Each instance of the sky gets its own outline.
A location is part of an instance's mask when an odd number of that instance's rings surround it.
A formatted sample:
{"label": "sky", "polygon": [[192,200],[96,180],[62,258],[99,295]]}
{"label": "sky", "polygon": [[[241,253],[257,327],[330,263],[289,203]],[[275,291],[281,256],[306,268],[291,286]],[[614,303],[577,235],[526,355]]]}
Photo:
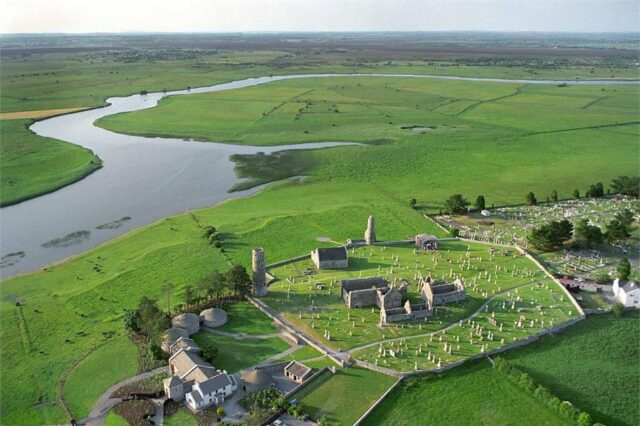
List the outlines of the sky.
{"label": "sky", "polygon": [[126,32],[130,31],[189,32],[312,31],[497,31],[640,32],[640,1],[636,0],[170,0],[1,0],[0,33],[30,32]]}

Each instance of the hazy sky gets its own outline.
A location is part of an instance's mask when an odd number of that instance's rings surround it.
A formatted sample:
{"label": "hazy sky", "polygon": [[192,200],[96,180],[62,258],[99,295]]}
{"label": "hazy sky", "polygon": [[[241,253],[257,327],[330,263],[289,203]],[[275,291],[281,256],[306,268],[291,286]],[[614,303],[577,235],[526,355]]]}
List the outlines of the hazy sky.
{"label": "hazy sky", "polygon": [[636,0],[170,0],[0,0],[0,32],[110,32],[133,31],[201,31],[222,32],[245,31],[441,31],[464,30],[519,31],[588,31],[640,31],[640,2]]}

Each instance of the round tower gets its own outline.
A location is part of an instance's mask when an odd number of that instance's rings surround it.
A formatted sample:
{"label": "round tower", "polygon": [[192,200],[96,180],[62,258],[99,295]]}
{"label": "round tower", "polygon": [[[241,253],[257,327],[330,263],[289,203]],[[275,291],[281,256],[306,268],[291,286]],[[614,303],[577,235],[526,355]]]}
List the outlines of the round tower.
{"label": "round tower", "polygon": [[375,231],[375,221],[373,215],[370,215],[368,219],[367,226],[364,237],[365,243],[368,245],[372,245],[374,244],[376,240]]}
{"label": "round tower", "polygon": [[252,270],[253,292],[254,296],[262,296],[266,295],[267,291],[266,282],[266,267],[264,253],[264,248],[255,248],[252,252]]}

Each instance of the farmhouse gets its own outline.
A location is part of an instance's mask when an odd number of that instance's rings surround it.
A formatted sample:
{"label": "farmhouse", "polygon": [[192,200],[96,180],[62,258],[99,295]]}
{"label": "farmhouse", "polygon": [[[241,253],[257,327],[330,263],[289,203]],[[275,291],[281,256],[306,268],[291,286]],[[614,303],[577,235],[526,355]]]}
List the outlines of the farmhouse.
{"label": "farmhouse", "polygon": [[346,247],[333,247],[329,248],[317,248],[311,252],[311,258],[317,269],[339,269],[348,267],[348,255]]}
{"label": "farmhouse", "polygon": [[429,276],[421,278],[419,285],[423,300],[427,303],[429,307],[462,301],[466,300],[466,292],[463,282],[458,278],[452,283],[438,283],[430,274]]}
{"label": "farmhouse", "polygon": [[292,361],[284,367],[284,376],[292,380],[297,383],[303,383],[308,377],[312,375],[312,369],[297,361]]}
{"label": "farmhouse", "polygon": [[427,250],[434,251],[438,249],[438,239],[436,236],[428,234],[420,234],[415,236],[415,244],[422,250]]}
{"label": "farmhouse", "polygon": [[190,338],[180,338],[169,348],[172,354],[169,360],[170,373],[172,377],[165,379],[163,383],[166,396],[176,401],[184,400],[189,408],[194,411],[202,410],[214,404],[221,404],[227,396],[231,395],[237,388],[237,384],[234,378],[223,371],[218,370],[199,356],[200,348]]}
{"label": "farmhouse", "polygon": [[612,288],[613,293],[617,300],[626,307],[631,307],[635,308],[640,309],[640,288],[638,284],[634,281],[623,281],[617,278],[614,281]]}

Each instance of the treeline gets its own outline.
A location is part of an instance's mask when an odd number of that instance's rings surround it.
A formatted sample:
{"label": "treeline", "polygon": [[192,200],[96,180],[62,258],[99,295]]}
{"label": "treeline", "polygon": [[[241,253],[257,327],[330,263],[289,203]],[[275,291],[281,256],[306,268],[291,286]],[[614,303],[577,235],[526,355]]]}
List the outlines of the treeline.
{"label": "treeline", "polygon": [[590,414],[580,410],[568,401],[562,401],[554,395],[545,387],[535,383],[533,379],[526,373],[521,371],[513,365],[502,358],[495,359],[493,368],[501,373],[509,380],[544,404],[554,410],[558,415],[567,419],[579,426],[605,426],[598,423],[594,423]]}
{"label": "treeline", "polygon": [[[640,177],[621,176],[612,180],[610,184],[610,188],[605,191],[603,183],[599,182],[591,185],[584,193],[584,198],[602,198],[606,196],[617,195],[636,197],[640,197]],[[453,194],[444,201],[445,211],[452,215],[460,215],[469,213],[471,203],[461,194]],[[484,195],[478,195],[471,210],[480,211],[486,209],[486,201]],[[534,192],[530,192],[525,195],[524,201],[528,205],[534,206],[538,204],[539,200]],[[546,197],[546,202],[556,202],[560,200],[559,194],[556,190],[552,190],[550,194]],[[581,199],[581,193],[579,189],[575,189],[572,194],[572,198],[577,199]],[[412,197],[409,201],[409,207],[416,208],[417,200]]]}

